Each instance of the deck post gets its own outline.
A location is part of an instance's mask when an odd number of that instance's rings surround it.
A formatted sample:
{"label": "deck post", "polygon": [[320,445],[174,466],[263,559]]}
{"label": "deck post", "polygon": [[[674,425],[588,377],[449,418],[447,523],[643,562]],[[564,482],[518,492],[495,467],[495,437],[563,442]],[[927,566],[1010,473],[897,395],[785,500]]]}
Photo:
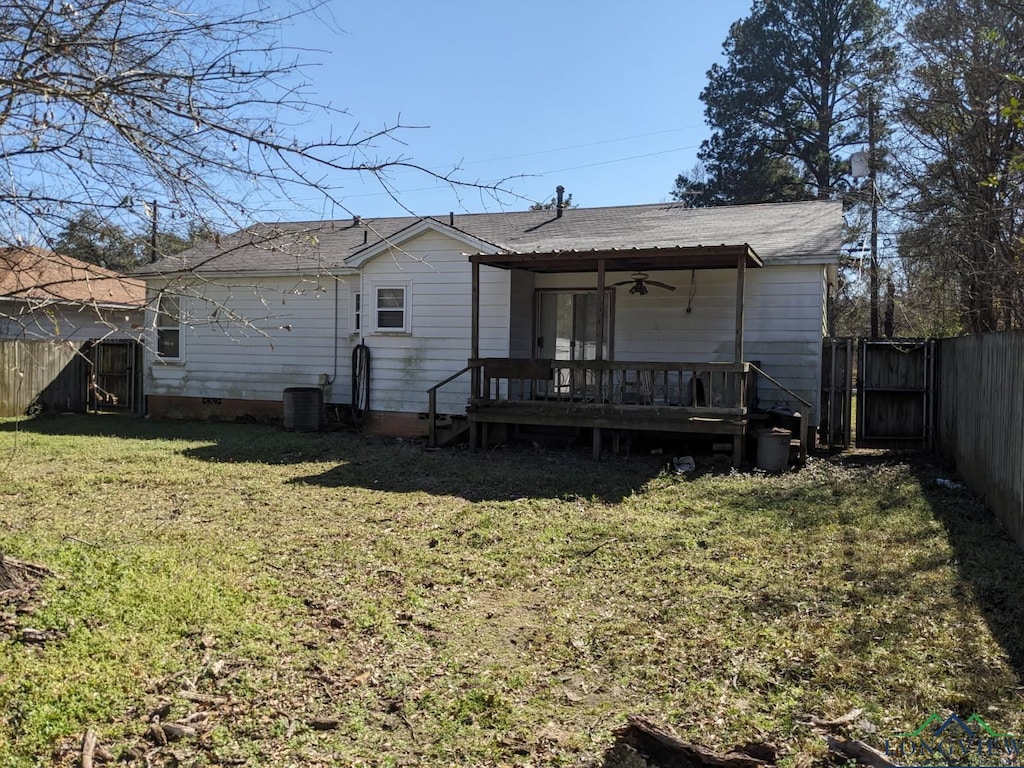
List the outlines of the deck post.
{"label": "deck post", "polygon": [[735,358],[734,362],[739,363],[743,362],[744,351],[743,346],[744,324],[745,271],[747,254],[743,253],[738,257],[737,268],[736,316],[735,343]]}
{"label": "deck post", "polygon": [[[480,394],[482,370],[478,364],[480,351],[479,344],[480,316],[480,263],[470,256],[471,268],[471,343],[470,358],[471,371],[470,408],[472,403]],[[469,420],[469,443],[471,452],[476,452],[479,441],[479,433],[478,424],[471,414]]]}
{"label": "deck post", "polygon": [[[606,264],[605,259],[599,258],[597,262],[597,288],[595,361],[600,362],[604,359],[603,345],[605,337],[605,302]],[[604,372],[600,365],[596,371],[596,387],[595,402],[600,403],[603,399]],[[595,427],[593,431],[593,459],[597,462],[600,458],[602,437],[600,428]]]}
{"label": "deck post", "polygon": [[471,374],[471,387],[470,396],[471,400],[480,396],[480,379],[481,371],[475,364],[480,356],[480,344],[479,340],[480,330],[480,265],[478,261],[471,259],[471,349],[470,353],[472,369]]}
{"label": "deck post", "polygon": [[606,287],[606,264],[605,259],[597,259],[597,296],[596,319],[596,331],[597,341],[595,353],[595,361],[603,361],[603,348],[605,325],[606,321],[604,296]]}
{"label": "deck post", "polygon": [[[600,362],[604,359],[603,345],[605,337],[605,326],[607,321],[605,315],[606,265],[605,259],[601,258],[597,262],[597,295],[596,318],[596,338],[595,361]],[[601,402],[604,382],[604,372],[599,365],[596,374],[596,402]]]}
{"label": "deck post", "polygon": [[[736,318],[734,362],[742,364],[744,357],[744,346],[743,342],[744,330],[745,276],[747,253],[745,248],[743,253],[738,256],[737,265]],[[744,445],[746,433],[746,427],[740,433],[733,436],[733,467],[739,467],[743,461]],[[744,383],[746,372],[741,372],[738,377],[737,385],[735,389],[737,399],[736,408],[742,408],[745,403]]]}

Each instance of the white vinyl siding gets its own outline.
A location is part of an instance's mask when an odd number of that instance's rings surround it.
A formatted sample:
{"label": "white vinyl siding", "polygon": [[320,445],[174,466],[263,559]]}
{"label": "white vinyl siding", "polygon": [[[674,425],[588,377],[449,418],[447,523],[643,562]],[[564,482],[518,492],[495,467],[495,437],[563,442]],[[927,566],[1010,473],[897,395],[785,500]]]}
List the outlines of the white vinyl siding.
{"label": "white vinyl siding", "polygon": [[[428,231],[402,244],[402,251],[379,255],[362,266],[364,292],[377,287],[409,285],[411,292],[409,303],[411,331],[405,335],[382,333],[366,335],[365,341],[371,352],[371,410],[419,413],[427,411],[427,389],[466,366],[471,353],[471,268],[465,253],[467,246],[437,232]],[[505,357],[509,355],[510,324],[509,313],[509,271],[481,268],[480,353],[482,357]],[[438,390],[438,410],[442,413],[464,413],[469,393],[469,373]]]}
{"label": "white vinyl siding", "polygon": [[[351,350],[361,339],[370,350],[370,409],[418,414],[427,410],[427,389],[467,365],[471,350],[470,266],[462,244],[431,230],[402,245],[402,253],[381,255],[364,265],[362,277],[354,276],[337,281],[328,277],[235,278],[196,284],[178,291],[195,297],[183,300],[182,343],[188,347],[187,359],[179,366],[152,365],[156,358],[151,352],[146,385],[148,394],[280,401],[285,387],[316,386],[321,373],[334,380],[324,395],[328,402],[347,403],[351,400]],[[481,271],[481,357],[503,357],[509,355],[509,272],[484,267]],[[378,288],[406,288],[406,333],[375,332],[375,295]],[[468,373],[438,392],[438,408],[441,413],[464,413],[469,393]],[[361,335],[355,333],[353,296],[361,295]]]}
{"label": "white vinyl siding", "polygon": [[154,395],[281,401],[284,388],[299,386],[317,386],[322,374],[334,382],[325,389],[326,402],[347,403],[350,399],[350,371],[351,349],[357,340],[350,337],[350,314],[351,278],[315,277],[295,277],[271,278],[235,278],[176,285],[173,290],[179,294],[182,316],[181,342],[187,353],[178,366],[157,365],[155,344],[147,350],[146,393]]}

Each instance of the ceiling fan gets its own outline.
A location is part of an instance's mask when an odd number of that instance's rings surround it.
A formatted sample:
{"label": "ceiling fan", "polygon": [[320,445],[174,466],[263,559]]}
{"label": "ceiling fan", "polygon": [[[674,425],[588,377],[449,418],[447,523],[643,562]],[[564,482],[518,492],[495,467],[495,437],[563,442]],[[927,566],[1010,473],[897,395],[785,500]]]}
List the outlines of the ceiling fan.
{"label": "ceiling fan", "polygon": [[643,272],[635,272],[629,279],[611,284],[615,287],[633,284],[629,291],[630,294],[645,295],[649,292],[647,286],[652,285],[663,289],[675,291],[675,287],[656,280],[651,280],[647,274]]}

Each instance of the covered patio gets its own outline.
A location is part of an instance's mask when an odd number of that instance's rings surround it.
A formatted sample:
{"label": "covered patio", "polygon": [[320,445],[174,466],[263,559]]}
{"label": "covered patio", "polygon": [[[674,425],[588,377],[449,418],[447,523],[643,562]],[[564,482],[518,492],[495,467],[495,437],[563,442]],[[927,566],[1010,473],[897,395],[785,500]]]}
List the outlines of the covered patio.
{"label": "covered patio", "polygon": [[[631,430],[714,435],[731,439],[733,465],[740,465],[755,406],[758,376],[785,390],[744,356],[745,291],[746,271],[763,267],[763,261],[748,244],[730,245],[544,252],[478,253],[470,255],[472,289],[471,322],[471,355],[466,368],[430,390],[430,439],[435,443],[436,389],[465,372],[471,373],[470,396],[466,412],[471,450],[487,445],[494,425],[575,427],[592,429],[594,458],[600,457],[604,435],[609,432],[616,446],[620,431]],[[588,359],[520,358],[480,358],[480,272],[482,266],[540,274],[589,273],[596,276],[596,296],[601,296],[623,273],[733,269],[735,276],[735,315],[731,361],[607,360],[603,343],[594,344]],[[596,339],[604,339],[609,319],[604,301],[596,301]],[[685,349],[686,339],[665,340],[677,349]]]}

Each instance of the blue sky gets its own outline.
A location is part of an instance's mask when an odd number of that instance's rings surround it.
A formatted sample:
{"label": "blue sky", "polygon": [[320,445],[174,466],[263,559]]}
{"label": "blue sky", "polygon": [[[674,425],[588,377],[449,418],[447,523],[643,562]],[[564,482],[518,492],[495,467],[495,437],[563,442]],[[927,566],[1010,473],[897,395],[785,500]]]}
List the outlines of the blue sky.
{"label": "blue sky", "polygon": [[[418,214],[526,209],[533,200],[550,199],[559,183],[584,207],[667,201],[676,173],[693,167],[698,146],[708,134],[699,97],[709,67],[718,60],[730,23],[748,14],[751,0],[721,0],[705,3],[635,0],[631,2],[522,0],[516,3],[390,0],[360,3],[331,3],[327,12],[283,27],[281,43],[311,50],[302,57],[313,62],[310,99],[348,110],[350,118],[317,119],[303,130],[312,135],[374,130],[401,117],[404,124],[427,127],[401,132],[405,146],[385,140],[378,144],[378,155],[401,155],[441,173],[460,165],[459,178],[488,183],[513,176],[504,186],[513,192],[498,199],[467,189],[455,191],[416,172],[398,171],[390,178],[401,202],[391,199],[374,179],[351,174],[333,180],[344,185],[345,207],[364,217],[404,214],[403,206]],[[345,211],[327,211],[323,215],[345,216]],[[305,203],[313,210],[320,204],[311,199]]]}

